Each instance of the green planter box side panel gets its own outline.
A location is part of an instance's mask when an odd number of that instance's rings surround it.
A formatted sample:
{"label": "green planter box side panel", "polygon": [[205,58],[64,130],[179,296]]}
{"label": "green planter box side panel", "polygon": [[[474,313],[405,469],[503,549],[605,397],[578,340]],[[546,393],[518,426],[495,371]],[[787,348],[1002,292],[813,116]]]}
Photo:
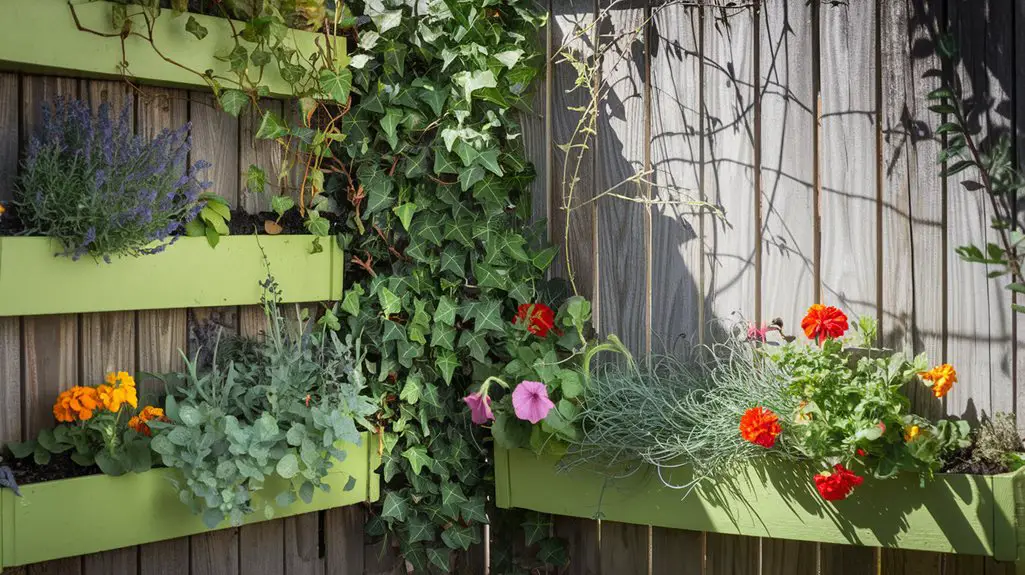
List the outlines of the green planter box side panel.
{"label": "green planter box side panel", "polygon": [[[850,499],[832,503],[823,501],[812,484],[813,468],[808,465],[749,465],[724,481],[698,486],[685,497],[685,490],[667,487],[651,468],[620,479],[611,479],[586,468],[559,469],[557,457],[535,455],[527,450],[497,450],[496,455],[497,504],[505,508],[515,507],[553,514],[679,529],[772,538],[990,556],[1003,560],[1016,560],[1021,545],[1018,527],[1025,472],[995,476],[941,475],[921,486],[918,476],[905,476],[890,480],[867,480]],[[688,467],[663,472],[663,478],[674,486],[686,486],[693,476]]]}
{"label": "green planter box side panel", "polygon": [[333,238],[320,238],[321,252],[311,253],[315,236],[249,236],[224,236],[216,248],[210,248],[205,238],[183,238],[162,253],[147,256],[119,258],[108,264],[87,257],[77,261],[53,255],[61,250],[59,242],[48,238],[0,237],[0,316],[71,313],[259,304],[263,290],[260,284],[270,272],[278,283],[285,303],[336,300],[341,298],[343,266],[342,254]]}
{"label": "green planter box side panel", "polygon": [[[0,0],[0,65],[9,69],[118,78],[122,77],[122,43],[119,36],[106,37],[79,30],[67,0]],[[234,48],[231,26],[226,19],[200,15],[193,15],[209,32],[201,41],[185,30],[186,16],[173,17],[171,10],[164,10],[157,19],[153,34],[156,47],[171,59],[199,73],[209,70],[222,77],[233,78],[228,62],[216,59],[214,54],[226,54]],[[184,87],[208,87],[200,76],[164,60],[146,39],[133,35],[124,40],[124,52],[128,61],[127,75],[144,82]],[[111,2],[74,0],[81,27],[107,34],[116,33],[111,22]],[[317,34],[291,30],[284,41],[305,58],[315,53]],[[268,87],[272,96],[288,96],[292,88],[281,77],[275,63],[266,66],[261,84]],[[145,32],[145,22],[140,15],[132,19],[136,29]],[[128,6],[128,14],[139,13],[140,7]],[[237,29],[244,27],[244,23],[234,22]]]}
{"label": "green planter box side panel", "polygon": [[[2,540],[2,566],[17,566],[188,536],[208,531],[201,519],[179,501],[177,492],[172,483],[178,476],[174,470],[155,469],[148,472],[117,477],[98,475],[23,486],[20,499],[7,489],[0,491],[0,536]],[[275,507],[275,518],[334,508],[377,499],[379,495],[379,476],[373,472],[378,462],[376,439],[365,434],[361,446],[348,446],[346,461],[336,464],[327,480],[331,487],[330,492],[316,491],[311,503],[298,502],[286,508]],[[285,480],[275,477],[266,483],[265,494],[276,494]],[[357,479],[354,488],[348,491],[342,490],[351,475]],[[249,523],[265,520],[262,512],[251,514]],[[256,493],[254,498],[256,509],[262,509],[263,495]]]}

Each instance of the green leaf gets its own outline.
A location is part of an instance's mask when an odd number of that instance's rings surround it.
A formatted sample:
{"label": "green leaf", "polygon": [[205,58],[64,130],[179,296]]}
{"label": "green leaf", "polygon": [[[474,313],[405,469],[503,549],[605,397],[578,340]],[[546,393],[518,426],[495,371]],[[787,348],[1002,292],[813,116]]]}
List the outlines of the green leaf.
{"label": "green leaf", "polygon": [[479,164],[497,176],[502,177],[504,174],[499,162],[499,154],[497,149],[490,149],[479,153],[476,160]]}
{"label": "green leaf", "polygon": [[272,198],[271,201],[271,208],[279,217],[283,217],[285,213],[295,207],[295,201],[291,196],[280,195]]}
{"label": "green leaf", "polygon": [[948,177],[959,173],[967,169],[976,165],[974,161],[966,160],[956,163],[950,166],[945,170],[944,169],[943,175]]}
{"label": "green leaf", "polygon": [[421,445],[417,445],[412,447],[407,448],[403,451],[402,455],[409,463],[414,474],[419,475],[421,474],[423,467],[431,465],[432,460],[427,454],[426,446]]}
{"label": "green leaf", "polygon": [[432,564],[446,573],[450,572],[449,559],[451,554],[448,550],[431,547],[426,550],[427,556],[431,564]]}
{"label": "green leaf", "polygon": [[480,89],[497,87],[497,82],[493,73],[489,70],[477,70],[472,72],[466,71],[460,72],[453,75],[452,79],[455,84],[462,88],[464,97],[467,102],[471,102],[473,93]]}
{"label": "green leaf", "polygon": [[413,543],[424,541],[433,541],[435,538],[435,532],[436,528],[433,522],[416,515],[409,518],[408,525],[408,531],[409,535],[408,542]]}
{"label": "green leaf", "polygon": [[458,179],[460,183],[462,191],[467,192],[485,177],[485,171],[481,166],[475,165],[468,168],[462,169],[459,174]]}
{"label": "green leaf", "polygon": [[485,502],[483,498],[478,496],[472,498],[462,507],[461,514],[464,520],[468,522],[487,523],[488,519],[486,511]]}
{"label": "green leaf", "polygon": [[455,321],[455,316],[457,308],[456,303],[448,296],[439,296],[433,318],[435,322],[449,326],[453,326]]}
{"label": "green leaf", "polygon": [[199,40],[201,40],[207,36],[208,32],[207,28],[200,24],[195,18],[196,17],[190,15],[186,23],[185,28],[186,31],[194,36]]}
{"label": "green leaf", "polygon": [[341,305],[341,309],[353,316],[358,316],[360,309],[360,299],[364,294],[365,292],[361,284],[355,283],[353,287],[345,292]]}
{"label": "green leaf", "polygon": [[473,535],[473,529],[469,527],[461,527],[453,525],[442,532],[441,538],[450,548],[457,549],[468,550],[469,546],[473,544],[475,539]]}
{"label": "green leaf", "polygon": [[543,515],[535,512],[529,512],[527,520],[521,524],[524,531],[526,544],[528,547],[548,538],[553,524]]}
{"label": "green leaf", "polygon": [[275,111],[267,110],[263,116],[255,137],[258,139],[265,139],[274,140],[288,135],[289,131],[288,127],[279,115]]}
{"label": "green leaf", "polygon": [[468,502],[467,498],[463,493],[458,483],[450,482],[447,481],[442,483],[441,490],[441,496],[442,506],[451,510],[453,515],[458,515],[458,509],[464,504]]}
{"label": "green leaf", "polygon": [[505,66],[510,69],[514,68],[524,54],[523,50],[517,49],[513,50],[510,50],[497,53],[492,56]]}
{"label": "green leaf", "polygon": [[500,302],[493,300],[486,300],[475,304],[473,310],[476,331],[485,331],[504,332],[505,328],[505,322],[502,317]]}
{"label": "green leaf", "polygon": [[395,213],[403,227],[407,232],[410,231],[411,220],[417,209],[417,205],[412,202],[407,202],[392,208],[393,213]]}
{"label": "green leaf", "polygon": [[399,314],[402,309],[401,299],[390,290],[387,287],[381,286],[378,291],[378,297],[383,316],[389,316]]}
{"label": "green leaf", "polygon": [[277,474],[284,479],[290,479],[296,476],[299,471],[299,461],[294,453],[289,452],[278,461],[275,468]]}
{"label": "green leaf", "polygon": [[440,150],[435,150],[434,171],[436,175],[451,174],[460,174],[461,170],[458,164],[452,160],[445,151],[438,149]]}
{"label": "green leaf", "polygon": [[247,49],[242,45],[237,43],[229,54],[228,56],[228,60],[230,68],[233,72],[240,73],[245,72],[249,62],[249,54]]}
{"label": "green leaf", "polygon": [[405,521],[408,513],[408,502],[397,491],[390,491],[386,494],[382,509],[381,517],[393,519],[399,521]]}
{"label": "green leaf", "polygon": [[379,121],[380,125],[386,136],[390,145],[393,150],[397,147],[398,142],[397,131],[397,126],[401,123],[403,116],[402,110],[398,108],[390,107],[386,109],[386,113]]}
{"label": "green leaf", "polygon": [[320,72],[319,79],[321,91],[329,96],[337,102],[343,104],[347,103],[352,85],[352,72],[347,68],[336,71],[325,69]]}
{"label": "green leaf", "polygon": [[264,170],[260,167],[252,163],[247,170],[246,179],[246,188],[250,193],[261,194],[265,191],[267,183],[267,176]]}
{"label": "green leaf", "polygon": [[518,419],[513,415],[504,411],[495,411],[495,421],[492,427],[492,432],[496,445],[505,449],[514,449],[528,447],[530,443],[530,438],[532,431],[532,427],[530,423],[526,421]]}
{"label": "green leaf", "polygon": [[470,356],[479,362],[484,363],[487,361],[487,356],[489,349],[485,336],[480,332],[467,330],[462,332],[459,341],[459,346],[470,351]]}
{"label": "green leaf", "polygon": [[242,91],[234,89],[228,89],[221,91],[218,99],[219,103],[223,110],[232,116],[238,117],[249,102],[248,96]]}
{"label": "green leaf", "polygon": [[454,352],[447,350],[441,350],[436,352],[435,365],[441,373],[446,384],[451,384],[452,378],[455,371],[460,365],[458,358]]}
{"label": "green leaf", "polygon": [[399,398],[403,401],[412,405],[414,405],[420,400],[422,385],[419,378],[414,376],[409,376],[400,393]]}

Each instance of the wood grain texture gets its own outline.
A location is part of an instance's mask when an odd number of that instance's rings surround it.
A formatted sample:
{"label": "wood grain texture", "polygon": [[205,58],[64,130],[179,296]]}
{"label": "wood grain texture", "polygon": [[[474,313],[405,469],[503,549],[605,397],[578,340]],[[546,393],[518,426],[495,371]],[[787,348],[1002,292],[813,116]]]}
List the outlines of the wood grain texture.
{"label": "wood grain texture", "polygon": [[365,570],[364,545],[364,530],[365,512],[362,506],[355,505],[324,511],[324,536],[326,568],[326,575],[363,575]]}
{"label": "wood grain texture", "polygon": [[566,541],[569,560],[568,566],[561,571],[562,575],[597,575],[602,573],[599,543],[599,525],[597,521],[555,516],[554,521],[554,534]]}
{"label": "wood grain texture", "polygon": [[815,300],[816,267],[815,256],[816,228],[815,151],[814,146],[815,110],[813,37],[815,33],[812,7],[804,3],[768,2],[762,5],[760,28],[761,141],[762,215],[761,245],[762,255],[761,322],[768,322],[778,317],[783,319],[787,334],[796,331],[805,311]]}
{"label": "wood grain texture", "polygon": [[19,118],[21,106],[21,102],[18,97],[19,91],[19,78],[17,74],[11,73],[0,73],[0,202],[5,203],[13,198],[14,188],[18,170],[19,150]]}
{"label": "wood grain texture", "polygon": [[[972,419],[1013,407],[1010,298],[1002,288],[1007,278],[986,279],[987,266],[963,262],[957,257],[950,257],[947,286],[949,291],[948,324],[949,328],[948,361],[956,367],[959,380],[947,397],[947,413]],[[949,30],[959,44],[961,59],[956,68],[970,113],[979,130],[976,138],[984,148],[1009,130],[1013,87],[1011,63],[990,47],[1004,44],[1012,38],[1013,13],[1010,3],[993,0],[971,3],[953,1],[948,4]],[[979,175],[974,168],[948,178],[949,199],[947,212],[949,245],[951,249],[968,244],[980,245],[998,241],[989,224],[992,214],[983,192],[968,192],[961,186],[964,181],[978,181]]]}
{"label": "wood grain texture", "polygon": [[705,534],[698,532],[658,528],[652,528],[652,558],[651,575],[704,575],[704,552]]}
{"label": "wood grain texture", "polygon": [[[551,160],[551,139],[549,77],[552,68],[545,65],[534,81],[530,108],[520,112],[519,120],[523,134],[524,154],[535,170],[535,177],[530,187],[531,209],[531,220],[535,223],[546,221],[543,231],[545,235],[539,240],[549,241],[551,211],[549,203],[552,199],[550,188],[552,183]],[[538,30],[538,41],[547,65],[550,57],[551,26],[546,26]]]}
{"label": "wood grain texture", "polygon": [[82,573],[82,558],[78,557],[74,557],[30,565],[23,567],[17,567],[12,570],[5,568],[3,573],[7,575],[9,571],[16,574],[20,569],[22,573],[26,573],[29,575],[77,575]]}
{"label": "wood grain texture", "polygon": [[239,550],[240,574],[252,573],[257,574],[279,572],[285,567],[285,524],[283,520],[274,520],[241,527],[239,531]]}
{"label": "wood grain texture", "polygon": [[572,107],[593,107],[591,95],[593,87],[577,86],[577,73],[565,57],[565,52],[581,63],[593,60],[597,36],[594,24],[595,0],[561,0],[553,3],[551,17],[554,51],[564,53],[554,56],[552,76],[552,184],[552,241],[562,250],[551,266],[553,276],[573,280],[578,293],[592,299],[595,295],[595,282],[598,263],[595,258],[596,210],[593,202],[588,203],[595,193],[595,141],[584,132],[593,130],[594,115],[588,115],[581,123],[581,114],[568,109]]}
{"label": "wood grain texture", "polygon": [[818,571],[817,560],[817,545],[813,543],[794,541],[789,541],[762,539],[761,560],[761,575],[817,575]]}
{"label": "wood grain texture", "polygon": [[759,573],[759,538],[708,533],[706,541],[706,575],[755,575]]}
{"label": "wood grain texture", "polygon": [[[255,138],[262,118],[260,114],[267,111],[282,115],[282,102],[263,98],[260,102],[260,110],[250,109],[243,113],[239,121],[239,188],[240,207],[251,214],[270,210],[270,197],[283,193],[278,177],[282,166],[283,149],[280,144],[272,140],[259,140]],[[263,170],[267,178],[266,190],[248,190],[246,183],[246,175],[251,165]]]}
{"label": "wood grain texture", "polygon": [[139,546],[139,575],[181,575],[190,561],[190,547],[188,538],[182,538],[153,543]]}
{"label": "wood grain texture", "polygon": [[[625,197],[645,200],[651,191],[641,180],[648,164],[648,71],[644,29],[645,9],[615,4],[610,0],[600,0],[598,9],[607,16],[600,24],[600,45],[607,46],[601,64],[602,100],[599,110],[596,151],[598,193],[614,189]],[[650,214],[646,205],[610,196],[597,200],[598,249],[601,256],[601,270],[598,281],[599,301],[596,325],[601,333],[615,333],[635,354],[645,354],[649,348],[648,247],[650,240]]]}
{"label": "wood grain texture", "polygon": [[879,550],[871,548],[840,545],[821,544],[819,558],[820,566],[819,575],[878,575]]}
{"label": "wood grain texture", "polygon": [[284,546],[285,574],[290,575],[322,575],[325,571],[325,564],[324,557],[320,548],[320,520],[319,513],[309,513],[284,519]]}
{"label": "wood grain texture", "polygon": [[402,575],[406,574],[404,562],[399,557],[397,549],[389,545],[383,540],[379,540],[371,543],[367,543],[364,547],[364,571],[365,575]]}
{"label": "wood grain texture", "polygon": [[932,553],[883,549],[881,553],[879,575],[940,575],[944,574],[943,567],[944,555]]}
{"label": "wood grain texture", "polygon": [[755,195],[754,142],[754,42],[754,11],[748,8],[718,8],[728,3],[724,1],[704,9],[704,84],[702,90],[702,110],[706,116],[704,130],[706,151],[703,188],[708,201],[723,211],[724,218],[707,217],[705,229],[706,259],[708,267],[705,308],[708,321],[714,319],[727,324],[754,319],[757,305],[755,289],[757,238],[755,219],[758,202]]}
{"label": "wood grain texture", "polygon": [[192,125],[193,146],[189,157],[192,164],[203,159],[213,164],[207,173],[207,179],[213,183],[208,191],[224,197],[233,208],[239,206],[240,193],[239,120],[219,109],[213,95],[205,92],[189,92],[189,118]]}
{"label": "wood grain texture", "polygon": [[877,264],[878,260],[877,224],[876,77],[876,2],[855,2],[839,5],[822,7],[820,24],[822,97],[822,192],[821,199],[823,304],[840,306],[850,317],[865,315],[878,318]]}
{"label": "wood grain texture", "polygon": [[601,528],[600,558],[602,573],[613,573],[625,575],[644,575],[648,572],[649,528],[645,526],[602,521]]}
{"label": "wood grain texture", "polygon": [[652,8],[649,46],[651,67],[651,180],[653,184],[653,197],[661,202],[652,206],[652,228],[651,263],[652,267],[651,324],[654,352],[671,351],[680,343],[682,348],[699,342],[702,322],[703,294],[699,286],[703,272],[700,210],[691,203],[703,198],[701,190],[703,149],[701,135],[703,117],[700,111],[701,14],[699,9],[677,5]]}
{"label": "wood grain texture", "polygon": [[238,529],[231,528],[191,537],[190,575],[249,575],[240,573],[239,560]]}
{"label": "wood grain texture", "polygon": [[87,555],[82,558],[82,575],[132,575],[138,573],[138,547],[130,547]]}

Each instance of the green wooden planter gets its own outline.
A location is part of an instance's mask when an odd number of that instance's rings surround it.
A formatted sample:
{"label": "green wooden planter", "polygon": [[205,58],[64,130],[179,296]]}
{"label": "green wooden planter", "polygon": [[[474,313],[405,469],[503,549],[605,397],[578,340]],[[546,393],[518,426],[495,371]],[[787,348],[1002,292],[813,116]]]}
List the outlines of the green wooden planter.
{"label": "green wooden planter", "polygon": [[[106,37],[81,31],[77,27],[67,0],[0,0],[0,67],[29,72],[43,72],[77,76],[83,75],[116,78],[122,77],[122,44],[119,37]],[[216,58],[214,54],[227,54],[234,46],[231,24],[226,19],[200,15],[193,15],[209,32],[201,41],[185,31],[186,16],[173,18],[169,9],[156,20],[154,38],[157,48],[171,59],[195,71],[213,70],[215,75],[233,78],[228,62]],[[126,73],[138,81],[187,88],[209,88],[200,76],[164,60],[147,40],[131,35],[123,44],[129,67]],[[80,23],[85,28],[109,34],[117,32],[111,22],[111,2],[73,0]],[[291,30],[284,41],[304,58],[318,51],[315,44],[318,34]],[[285,96],[291,93],[291,86],[282,79],[276,65],[266,66],[261,83],[269,88],[271,96]],[[143,18],[135,18],[136,30],[145,30]],[[234,22],[236,29],[241,30],[245,23]],[[129,6],[129,14],[139,7]]]}
{"label": "green wooden planter", "polygon": [[[753,465],[714,485],[698,487],[684,498],[684,492],[666,487],[652,469],[621,479],[609,479],[586,468],[558,469],[557,457],[535,455],[527,450],[495,450],[497,506],[522,508],[553,514],[680,529],[771,538],[989,556],[1009,562],[1024,558],[1022,536],[1025,519],[1025,471],[995,476],[941,475],[921,486],[917,476],[906,476],[890,480],[867,480],[850,499],[832,503],[823,501],[813,487],[814,469],[809,465]],[[685,485],[693,475],[686,466],[662,474],[673,485]]]}
{"label": "green wooden planter", "polygon": [[[17,497],[9,490],[0,490],[0,567],[11,567],[188,536],[208,531],[201,519],[180,502],[171,482],[178,474],[170,469],[155,469],[144,473],[114,477],[99,475],[27,485],[21,488],[22,497]],[[285,508],[275,506],[277,518],[345,506],[379,499],[379,476],[374,472],[379,462],[375,437],[364,434],[361,446],[348,446],[346,461],[336,464],[327,480],[332,488],[329,492],[316,491],[311,503],[298,502]],[[275,485],[282,485],[283,479],[273,478],[266,483],[267,493],[276,493]],[[355,487],[348,491],[342,490],[350,476],[356,479]],[[253,513],[247,524],[264,520],[263,513]],[[253,495],[257,506],[262,506],[262,496],[258,493]]]}
{"label": "green wooden planter", "polygon": [[53,255],[61,250],[59,243],[48,238],[0,237],[0,316],[9,316],[259,304],[263,290],[260,284],[270,272],[278,283],[285,302],[307,302],[336,300],[341,298],[343,266],[342,252],[333,238],[320,238],[321,252],[311,254],[315,236],[224,236],[216,248],[211,248],[204,238],[184,237],[162,253],[147,256],[119,258],[108,264],[86,257],[77,261]]}

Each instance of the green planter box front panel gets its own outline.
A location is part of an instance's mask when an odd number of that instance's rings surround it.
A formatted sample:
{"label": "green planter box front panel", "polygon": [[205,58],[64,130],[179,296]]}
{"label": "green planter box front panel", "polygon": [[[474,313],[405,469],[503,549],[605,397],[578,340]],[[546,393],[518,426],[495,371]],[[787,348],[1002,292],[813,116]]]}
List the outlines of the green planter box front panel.
{"label": "green planter box front panel", "polygon": [[[79,30],[67,0],[0,0],[0,67],[22,71],[122,78],[122,43],[119,36],[106,37]],[[173,17],[171,10],[164,10],[157,19],[153,33],[155,46],[166,56],[178,63],[200,73],[210,69],[219,77],[234,78],[228,62],[214,56],[231,52],[234,44],[231,24],[226,19],[195,14],[191,15],[209,31],[201,41],[185,30],[187,16]],[[124,42],[124,54],[128,61],[127,75],[142,82],[184,87],[209,87],[199,75],[164,60],[146,39],[130,35]],[[112,27],[112,2],[73,0],[81,27],[107,34],[119,32]],[[303,61],[317,51],[315,33],[290,30],[284,43],[297,50]],[[261,84],[268,87],[272,96],[288,96],[292,88],[281,77],[276,64],[272,63],[265,68]],[[145,20],[137,16],[133,21],[134,29],[145,34]],[[138,6],[128,6],[129,14],[140,11]],[[236,30],[244,29],[245,23],[234,22]]]}
{"label": "green planter box front panel", "polygon": [[[180,476],[171,469],[155,469],[147,472],[116,477],[97,475],[22,486],[20,499],[7,489],[0,490],[0,558],[4,567],[17,566],[188,536],[208,531],[201,519],[180,502],[172,481]],[[379,476],[373,471],[379,463],[375,438],[364,434],[361,446],[347,446],[347,459],[336,463],[327,480],[331,487],[330,492],[316,491],[311,503],[298,502],[286,508],[275,507],[275,518],[346,506],[379,499]],[[277,493],[275,486],[283,485],[281,478],[273,478],[266,483],[266,493]],[[347,492],[343,489],[350,476],[356,479],[355,487]],[[261,511],[251,515],[249,523],[265,520]],[[262,508],[263,496],[259,492],[253,496],[258,510]]]}
{"label": "green planter box front panel", "polygon": [[54,254],[62,251],[59,242],[48,238],[20,237],[0,237],[0,316],[30,315],[259,304],[263,293],[260,283],[271,273],[279,285],[283,302],[310,302],[336,300],[341,298],[343,266],[342,252],[333,238],[320,238],[321,252],[311,254],[315,236],[224,236],[216,248],[211,248],[205,238],[184,237],[162,253],[147,256],[119,258],[108,264],[86,257],[76,261]]}
{"label": "green planter box front panel", "polygon": [[[921,486],[918,476],[905,476],[890,480],[867,479],[850,499],[833,503],[823,501],[813,486],[811,465],[751,465],[729,478],[711,485],[702,484],[685,496],[685,491],[668,488],[651,468],[620,479],[611,479],[585,468],[559,469],[556,456],[537,456],[527,450],[495,450],[497,506],[522,508],[552,514],[670,528],[771,538],[990,556],[1012,562],[1019,558],[1021,508],[1025,502],[1025,471],[997,476],[941,475]],[[688,467],[663,472],[663,478],[676,487],[687,484],[693,475]]]}

